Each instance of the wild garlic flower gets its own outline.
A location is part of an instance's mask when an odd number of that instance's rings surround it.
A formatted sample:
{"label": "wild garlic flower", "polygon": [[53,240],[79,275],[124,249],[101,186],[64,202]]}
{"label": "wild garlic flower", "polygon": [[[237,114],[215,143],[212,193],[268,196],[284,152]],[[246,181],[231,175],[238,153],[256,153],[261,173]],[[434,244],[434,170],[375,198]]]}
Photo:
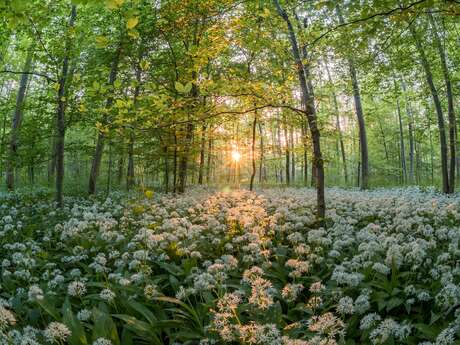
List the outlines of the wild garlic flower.
{"label": "wild garlic flower", "polygon": [[28,297],[29,301],[39,301],[44,299],[44,293],[42,289],[37,285],[31,285],[28,292]]}
{"label": "wild garlic flower", "polygon": [[71,334],[71,332],[67,326],[62,323],[58,322],[51,322],[45,330],[44,335],[47,341],[51,343],[57,343],[64,342]]}
{"label": "wild garlic flower", "polygon": [[94,345],[112,345],[112,341],[108,339],[101,337],[97,339],[91,344]]}
{"label": "wild garlic flower", "polygon": [[84,282],[80,281],[72,281],[68,286],[68,293],[70,296],[77,297],[81,297],[85,295],[87,290],[86,285]]}
{"label": "wild garlic flower", "polygon": [[111,302],[115,299],[116,295],[114,292],[109,289],[106,288],[101,291],[99,295],[100,298],[109,302]]}

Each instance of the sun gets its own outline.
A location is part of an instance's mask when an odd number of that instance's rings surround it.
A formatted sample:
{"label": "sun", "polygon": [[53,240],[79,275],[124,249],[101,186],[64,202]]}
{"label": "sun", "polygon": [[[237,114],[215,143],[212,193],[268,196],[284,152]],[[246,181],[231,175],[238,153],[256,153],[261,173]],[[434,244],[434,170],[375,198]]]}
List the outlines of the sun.
{"label": "sun", "polygon": [[241,157],[241,156],[240,152],[239,152],[235,150],[231,152],[231,156],[233,161],[238,162],[240,161]]}

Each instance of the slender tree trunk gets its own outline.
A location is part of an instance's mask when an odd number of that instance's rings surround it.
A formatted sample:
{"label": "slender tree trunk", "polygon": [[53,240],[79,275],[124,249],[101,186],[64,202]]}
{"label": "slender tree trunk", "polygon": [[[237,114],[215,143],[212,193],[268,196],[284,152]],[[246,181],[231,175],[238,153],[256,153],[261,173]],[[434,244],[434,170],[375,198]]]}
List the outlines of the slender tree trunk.
{"label": "slender tree trunk", "polygon": [[[70,37],[66,41],[65,51],[59,83],[57,106],[57,112],[56,141],[55,145],[56,151],[56,201],[59,207],[63,207],[63,193],[64,171],[64,158],[66,122],[65,118],[65,114],[67,103],[67,89],[68,75],[70,55],[72,47],[72,41]],[[68,36],[70,31],[74,27],[77,14],[76,6],[72,4],[71,15],[70,13]]]}
{"label": "slender tree trunk", "polygon": [[[369,185],[369,167],[368,150],[367,137],[364,117],[361,100],[360,90],[356,71],[353,60],[350,56],[348,59],[349,70],[350,76],[352,83],[354,99],[356,115],[358,120],[360,144],[361,164],[361,189],[367,189]],[[336,9],[340,24],[344,24],[344,20],[340,10],[340,8],[337,4]]]}
{"label": "slender tree trunk", "polygon": [[179,168],[179,181],[177,191],[184,194],[186,186],[189,161],[189,152],[193,137],[194,126],[191,122],[186,125],[186,131],[185,142],[180,156],[178,170]]}
{"label": "slender tree trunk", "polygon": [[308,142],[307,133],[307,125],[304,120],[303,122],[302,120],[302,134],[303,154],[303,178],[304,186],[308,186],[308,147],[307,140]]}
{"label": "slender tree trunk", "polygon": [[135,133],[131,132],[129,137],[128,152],[128,158],[127,177],[126,186],[128,191],[130,191],[134,185],[135,181],[134,162],[134,134]]}
{"label": "slender tree trunk", "polygon": [[124,174],[124,169],[125,161],[124,152],[121,152],[119,157],[118,160],[117,179],[117,185],[120,186],[122,182]]}
{"label": "slender tree trunk", "polygon": [[441,169],[442,175],[442,190],[445,194],[450,192],[449,183],[448,169],[447,150],[447,144],[445,126],[444,119],[441,102],[439,98],[438,93],[433,81],[433,77],[429,63],[422,45],[412,24],[409,27],[413,38],[415,42],[422,66],[425,72],[425,77],[431,93],[437,114],[440,142]]}
{"label": "slender tree trunk", "polygon": [[264,167],[264,140],[263,135],[264,135],[261,121],[258,122],[259,133],[260,145],[259,143],[260,149],[259,169],[259,184],[263,184],[261,183],[265,180],[264,177],[263,173]]}
{"label": "slender tree trunk", "polygon": [[[0,154],[3,154],[5,148],[6,142],[6,134],[7,116],[7,112],[3,112],[2,129],[2,131],[0,143]],[[0,170],[0,174],[4,173],[3,172],[4,163],[3,159],[0,159],[0,161],[2,164],[2,166]],[[3,93],[3,84],[2,87],[2,92],[0,93]]]}
{"label": "slender tree trunk", "polygon": [[314,160],[316,168],[317,178],[316,189],[317,187],[317,217],[320,221],[324,220],[326,207],[325,205],[324,184],[324,169],[320,143],[320,132],[317,126],[317,119],[312,85],[307,82],[308,68],[303,64],[293,26],[286,12],[281,6],[278,0],[273,0],[274,3],[280,16],[286,23],[288,30],[293,55],[297,69],[299,82],[301,89],[301,94],[302,104],[305,109],[305,115],[307,119],[312,137],[313,145]]}
{"label": "slender tree trunk", "polygon": [[202,185],[203,183],[204,168],[205,160],[205,156],[206,136],[206,128],[207,128],[206,124],[203,124],[202,129],[201,138],[200,157],[199,173],[198,180],[198,184]]}
{"label": "slender tree trunk", "polygon": [[291,177],[292,183],[296,184],[295,183],[296,173],[295,156],[295,143],[293,130],[293,126],[291,124],[290,129],[290,133],[289,131],[291,147],[290,149],[291,159]]}
{"label": "slender tree trunk", "polygon": [[[336,128],[338,135],[341,154],[342,160],[343,170],[345,183],[347,184],[348,182],[348,176],[346,159],[346,155],[342,132],[340,122],[339,110],[337,98],[334,88],[332,88],[332,95],[333,102],[335,115],[336,115]],[[325,65],[327,74],[328,76],[329,83],[330,83],[332,87],[332,80],[330,72],[327,61],[326,61]]]}
{"label": "slender tree trunk", "polygon": [[280,122],[278,119],[276,123],[277,124],[277,128],[276,126],[277,132],[277,141],[278,155],[279,159],[278,159],[280,167],[279,170],[279,179],[280,183],[283,183],[284,181],[282,165],[282,159],[281,140],[281,133]]}
{"label": "slender tree trunk", "polygon": [[109,149],[109,157],[107,169],[108,173],[107,174],[107,183],[106,194],[109,195],[111,191],[112,170],[113,162],[112,143],[112,142],[110,139],[108,145]]}
{"label": "slender tree trunk", "polygon": [[250,191],[254,190],[253,189],[254,181],[256,173],[256,163],[255,146],[256,138],[257,118],[257,111],[255,111],[254,116],[252,127],[252,140],[251,151],[252,171],[250,181]]}
{"label": "slender tree trunk", "polygon": [[13,191],[15,186],[15,170],[17,166],[18,137],[23,115],[23,108],[26,95],[26,91],[29,78],[29,73],[31,69],[33,57],[33,46],[31,46],[28,51],[23,71],[25,72],[21,76],[19,87],[16,99],[16,104],[13,116],[10,137],[9,154],[6,163],[6,183],[8,191]]}
{"label": "slender tree trunk", "polygon": [[168,147],[166,143],[163,148],[164,166],[164,183],[165,193],[168,193],[169,191],[169,162]]}
{"label": "slender tree trunk", "polygon": [[207,161],[206,176],[206,181],[209,186],[210,183],[211,174],[212,168],[212,135],[211,128],[209,128],[208,139]]}
{"label": "slender tree trunk", "polygon": [[398,96],[396,100],[397,104],[397,112],[399,124],[400,149],[401,161],[402,177],[403,183],[407,183],[407,171],[406,166],[405,147],[403,130],[403,126],[401,112],[399,99]]}
{"label": "slender tree trunk", "polygon": [[290,184],[291,179],[290,168],[290,144],[288,135],[287,122],[286,117],[284,117],[283,120],[283,126],[285,142],[285,165],[286,185],[289,186]]}
{"label": "slender tree trunk", "polygon": [[178,144],[177,139],[177,135],[175,129],[174,132],[174,146],[173,165],[173,192],[176,193],[177,191],[177,174],[178,150],[177,146]]}
{"label": "slender tree trunk", "polygon": [[429,138],[430,148],[430,159],[431,183],[433,186],[434,182],[434,155],[433,142],[431,130],[431,120],[428,109],[427,108],[428,127]]}
{"label": "slender tree trunk", "polygon": [[415,149],[414,136],[414,127],[413,123],[414,123],[411,105],[407,95],[407,89],[404,80],[402,80],[401,85],[405,96],[406,112],[409,120],[408,124],[409,138],[409,179],[410,183],[414,183],[414,165],[415,167],[414,160],[414,153]]}
{"label": "slender tree trunk", "polygon": [[[98,177],[103,154],[106,136],[102,131],[99,131],[95,150],[93,158],[89,181],[89,188],[88,190],[89,194],[96,194],[97,179]],[[119,64],[120,59],[122,50],[122,40],[120,43],[114,56],[109,77],[109,85],[113,87],[115,81],[117,77]],[[113,103],[113,94],[110,92],[106,102],[106,109],[110,109]],[[107,118],[103,118],[103,124],[106,126]]]}
{"label": "slender tree trunk", "polygon": [[456,159],[456,117],[454,107],[454,103],[451,80],[449,70],[447,64],[447,59],[445,50],[442,44],[437,30],[437,26],[432,14],[428,14],[432,28],[435,43],[440,57],[443,74],[446,88],[446,92],[448,104],[449,135],[450,166],[449,171],[449,193],[454,193],[455,189]]}

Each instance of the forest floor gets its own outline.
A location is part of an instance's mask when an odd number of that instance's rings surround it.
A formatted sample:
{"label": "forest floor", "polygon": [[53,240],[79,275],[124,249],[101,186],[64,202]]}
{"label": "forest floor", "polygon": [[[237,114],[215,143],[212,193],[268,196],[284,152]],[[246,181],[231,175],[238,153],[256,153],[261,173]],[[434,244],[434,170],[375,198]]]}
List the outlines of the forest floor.
{"label": "forest floor", "polygon": [[272,189],[253,193],[247,191],[217,192],[194,190],[182,196],[147,195],[139,199],[116,193],[105,199],[68,198],[62,211],[38,195],[0,195],[1,284],[0,289],[0,344],[182,344],[392,344],[459,344],[460,316],[460,251],[459,244],[460,198],[414,189],[398,189],[363,192],[327,189],[327,218],[323,228],[318,228],[314,218],[315,192],[307,189]]}

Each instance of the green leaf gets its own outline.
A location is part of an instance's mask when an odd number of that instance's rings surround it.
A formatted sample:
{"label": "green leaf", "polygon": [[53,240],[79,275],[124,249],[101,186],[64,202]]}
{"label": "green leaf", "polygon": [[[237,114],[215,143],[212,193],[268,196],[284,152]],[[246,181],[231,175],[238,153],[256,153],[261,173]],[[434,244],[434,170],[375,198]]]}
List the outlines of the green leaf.
{"label": "green leaf", "polygon": [[55,308],[54,304],[52,304],[51,300],[46,297],[45,298],[41,300],[37,300],[37,302],[44,311],[45,311],[56,320],[60,320],[60,315],[56,308]]}
{"label": "green leaf", "polygon": [[128,30],[132,30],[133,29],[138,25],[139,21],[138,17],[132,17],[128,19],[126,23],[126,27]]}
{"label": "green leaf", "polygon": [[184,93],[184,89],[185,90],[184,86],[181,82],[177,81],[175,83],[175,89],[180,93]]}
{"label": "green leaf", "polygon": [[84,345],[88,344],[85,332],[83,326],[79,320],[75,317],[72,311],[70,302],[67,296],[64,303],[62,308],[63,318],[63,323],[67,325],[71,331],[71,335],[68,340],[69,344],[74,345]]}
{"label": "green leaf", "polygon": [[114,10],[115,10],[121,7],[123,4],[125,0],[106,0],[106,4],[107,8]]}
{"label": "green leaf", "polygon": [[111,340],[114,345],[120,345],[120,342],[116,326],[112,318],[104,309],[107,309],[105,305],[101,304],[99,308],[93,308],[93,319],[94,323],[93,332],[93,340],[103,337]]}
{"label": "green leaf", "polygon": [[188,82],[185,86],[184,89],[184,93],[189,93],[191,91],[192,87],[192,82]]}

